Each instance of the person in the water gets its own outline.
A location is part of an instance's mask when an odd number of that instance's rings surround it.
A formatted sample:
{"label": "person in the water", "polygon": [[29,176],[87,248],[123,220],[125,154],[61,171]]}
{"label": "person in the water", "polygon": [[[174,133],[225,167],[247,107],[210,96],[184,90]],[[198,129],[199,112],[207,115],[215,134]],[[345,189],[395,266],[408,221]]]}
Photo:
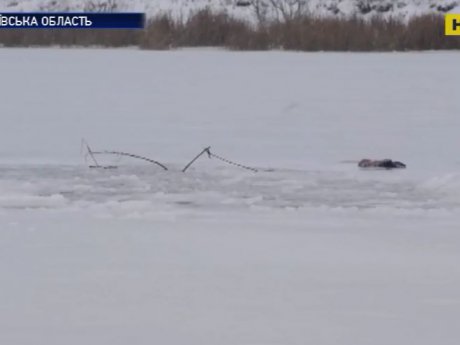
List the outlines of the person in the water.
{"label": "person in the water", "polygon": [[398,161],[394,161],[390,159],[376,160],[367,159],[363,159],[359,162],[358,166],[362,168],[380,168],[391,169],[406,168],[406,165],[403,163]]}

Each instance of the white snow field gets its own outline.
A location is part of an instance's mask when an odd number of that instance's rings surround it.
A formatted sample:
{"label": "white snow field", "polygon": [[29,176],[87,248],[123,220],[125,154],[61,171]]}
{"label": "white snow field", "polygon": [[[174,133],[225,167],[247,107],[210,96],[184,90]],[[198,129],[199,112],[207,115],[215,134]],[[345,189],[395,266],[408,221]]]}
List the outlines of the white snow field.
{"label": "white snow field", "polygon": [[[457,345],[460,341],[460,157],[459,52],[391,53],[338,53],[230,52],[203,49],[162,52],[132,50],[26,49],[1,49],[0,54],[1,95],[0,134],[0,344],[17,345],[129,344],[320,345]],[[103,163],[120,165],[116,170],[88,170],[79,151],[82,136],[96,149],[121,150],[151,157],[169,166],[169,171],[135,159],[117,160],[99,157]],[[408,164],[406,171],[364,171],[357,168],[356,161],[364,157],[398,159]],[[203,156],[184,174],[179,170],[208,144],[217,155],[261,169],[257,174]]]}

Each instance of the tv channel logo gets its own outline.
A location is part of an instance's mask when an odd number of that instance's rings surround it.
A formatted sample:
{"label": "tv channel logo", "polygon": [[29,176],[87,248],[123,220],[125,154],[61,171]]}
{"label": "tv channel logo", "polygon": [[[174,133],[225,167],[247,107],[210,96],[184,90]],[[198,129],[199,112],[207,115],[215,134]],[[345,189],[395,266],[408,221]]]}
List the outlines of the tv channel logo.
{"label": "tv channel logo", "polygon": [[448,36],[460,36],[460,14],[446,14],[445,17],[445,35]]}

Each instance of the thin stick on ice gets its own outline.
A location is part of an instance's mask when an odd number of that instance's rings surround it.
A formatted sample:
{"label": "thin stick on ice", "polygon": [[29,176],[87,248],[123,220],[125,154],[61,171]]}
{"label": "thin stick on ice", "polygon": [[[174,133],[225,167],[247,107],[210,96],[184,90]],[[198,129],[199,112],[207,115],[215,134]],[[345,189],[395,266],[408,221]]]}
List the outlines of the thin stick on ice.
{"label": "thin stick on ice", "polygon": [[92,162],[93,160],[94,165],[89,167],[95,167],[99,168],[102,167],[98,162],[94,156],[93,152],[88,144],[85,139],[82,139],[81,146],[81,150],[82,152],[84,147],[86,149],[86,153],[84,157],[86,162],[88,156],[91,157]]}
{"label": "thin stick on ice", "polygon": [[186,172],[187,169],[199,158],[205,153],[208,153],[208,156],[210,156],[210,148],[211,148],[210,146],[204,149],[197,155],[183,168],[182,172]]}
{"label": "thin stick on ice", "polygon": [[110,151],[106,150],[104,151],[92,151],[92,155],[110,155],[125,156],[129,157],[146,161],[155,164],[159,166],[163,169],[167,171],[168,169],[166,166],[159,162],[155,160],[149,158],[134,154],[118,151]]}
{"label": "thin stick on ice", "polygon": [[187,164],[182,171],[183,172],[184,172],[199,158],[205,153],[207,153],[209,158],[214,158],[219,160],[230,165],[236,166],[243,169],[248,170],[255,172],[258,172],[258,169],[253,168],[230,160],[216,154],[212,153],[210,149],[211,148],[210,146],[204,149]]}

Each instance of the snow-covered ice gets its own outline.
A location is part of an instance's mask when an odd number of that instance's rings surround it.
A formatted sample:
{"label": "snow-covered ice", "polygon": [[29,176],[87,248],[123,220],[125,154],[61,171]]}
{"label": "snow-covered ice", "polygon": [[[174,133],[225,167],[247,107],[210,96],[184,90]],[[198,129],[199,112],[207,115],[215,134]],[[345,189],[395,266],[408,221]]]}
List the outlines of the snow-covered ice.
{"label": "snow-covered ice", "polygon": [[[457,154],[460,105],[458,101],[459,52],[392,53],[336,53],[232,52],[198,49],[158,52],[133,50],[25,49],[4,49],[0,51],[1,96],[0,171],[0,343],[5,344],[294,344],[457,344],[460,339],[457,323],[460,318],[460,231],[460,161]],[[169,166],[169,171],[127,157],[118,162],[108,158],[103,163],[120,165],[116,170],[87,169],[79,150],[82,136],[96,149],[122,150],[151,157]],[[179,170],[208,144],[219,155],[263,170],[255,174],[203,156],[185,175]],[[365,157],[398,159],[407,163],[409,169],[394,171],[362,171],[353,163]]]}

